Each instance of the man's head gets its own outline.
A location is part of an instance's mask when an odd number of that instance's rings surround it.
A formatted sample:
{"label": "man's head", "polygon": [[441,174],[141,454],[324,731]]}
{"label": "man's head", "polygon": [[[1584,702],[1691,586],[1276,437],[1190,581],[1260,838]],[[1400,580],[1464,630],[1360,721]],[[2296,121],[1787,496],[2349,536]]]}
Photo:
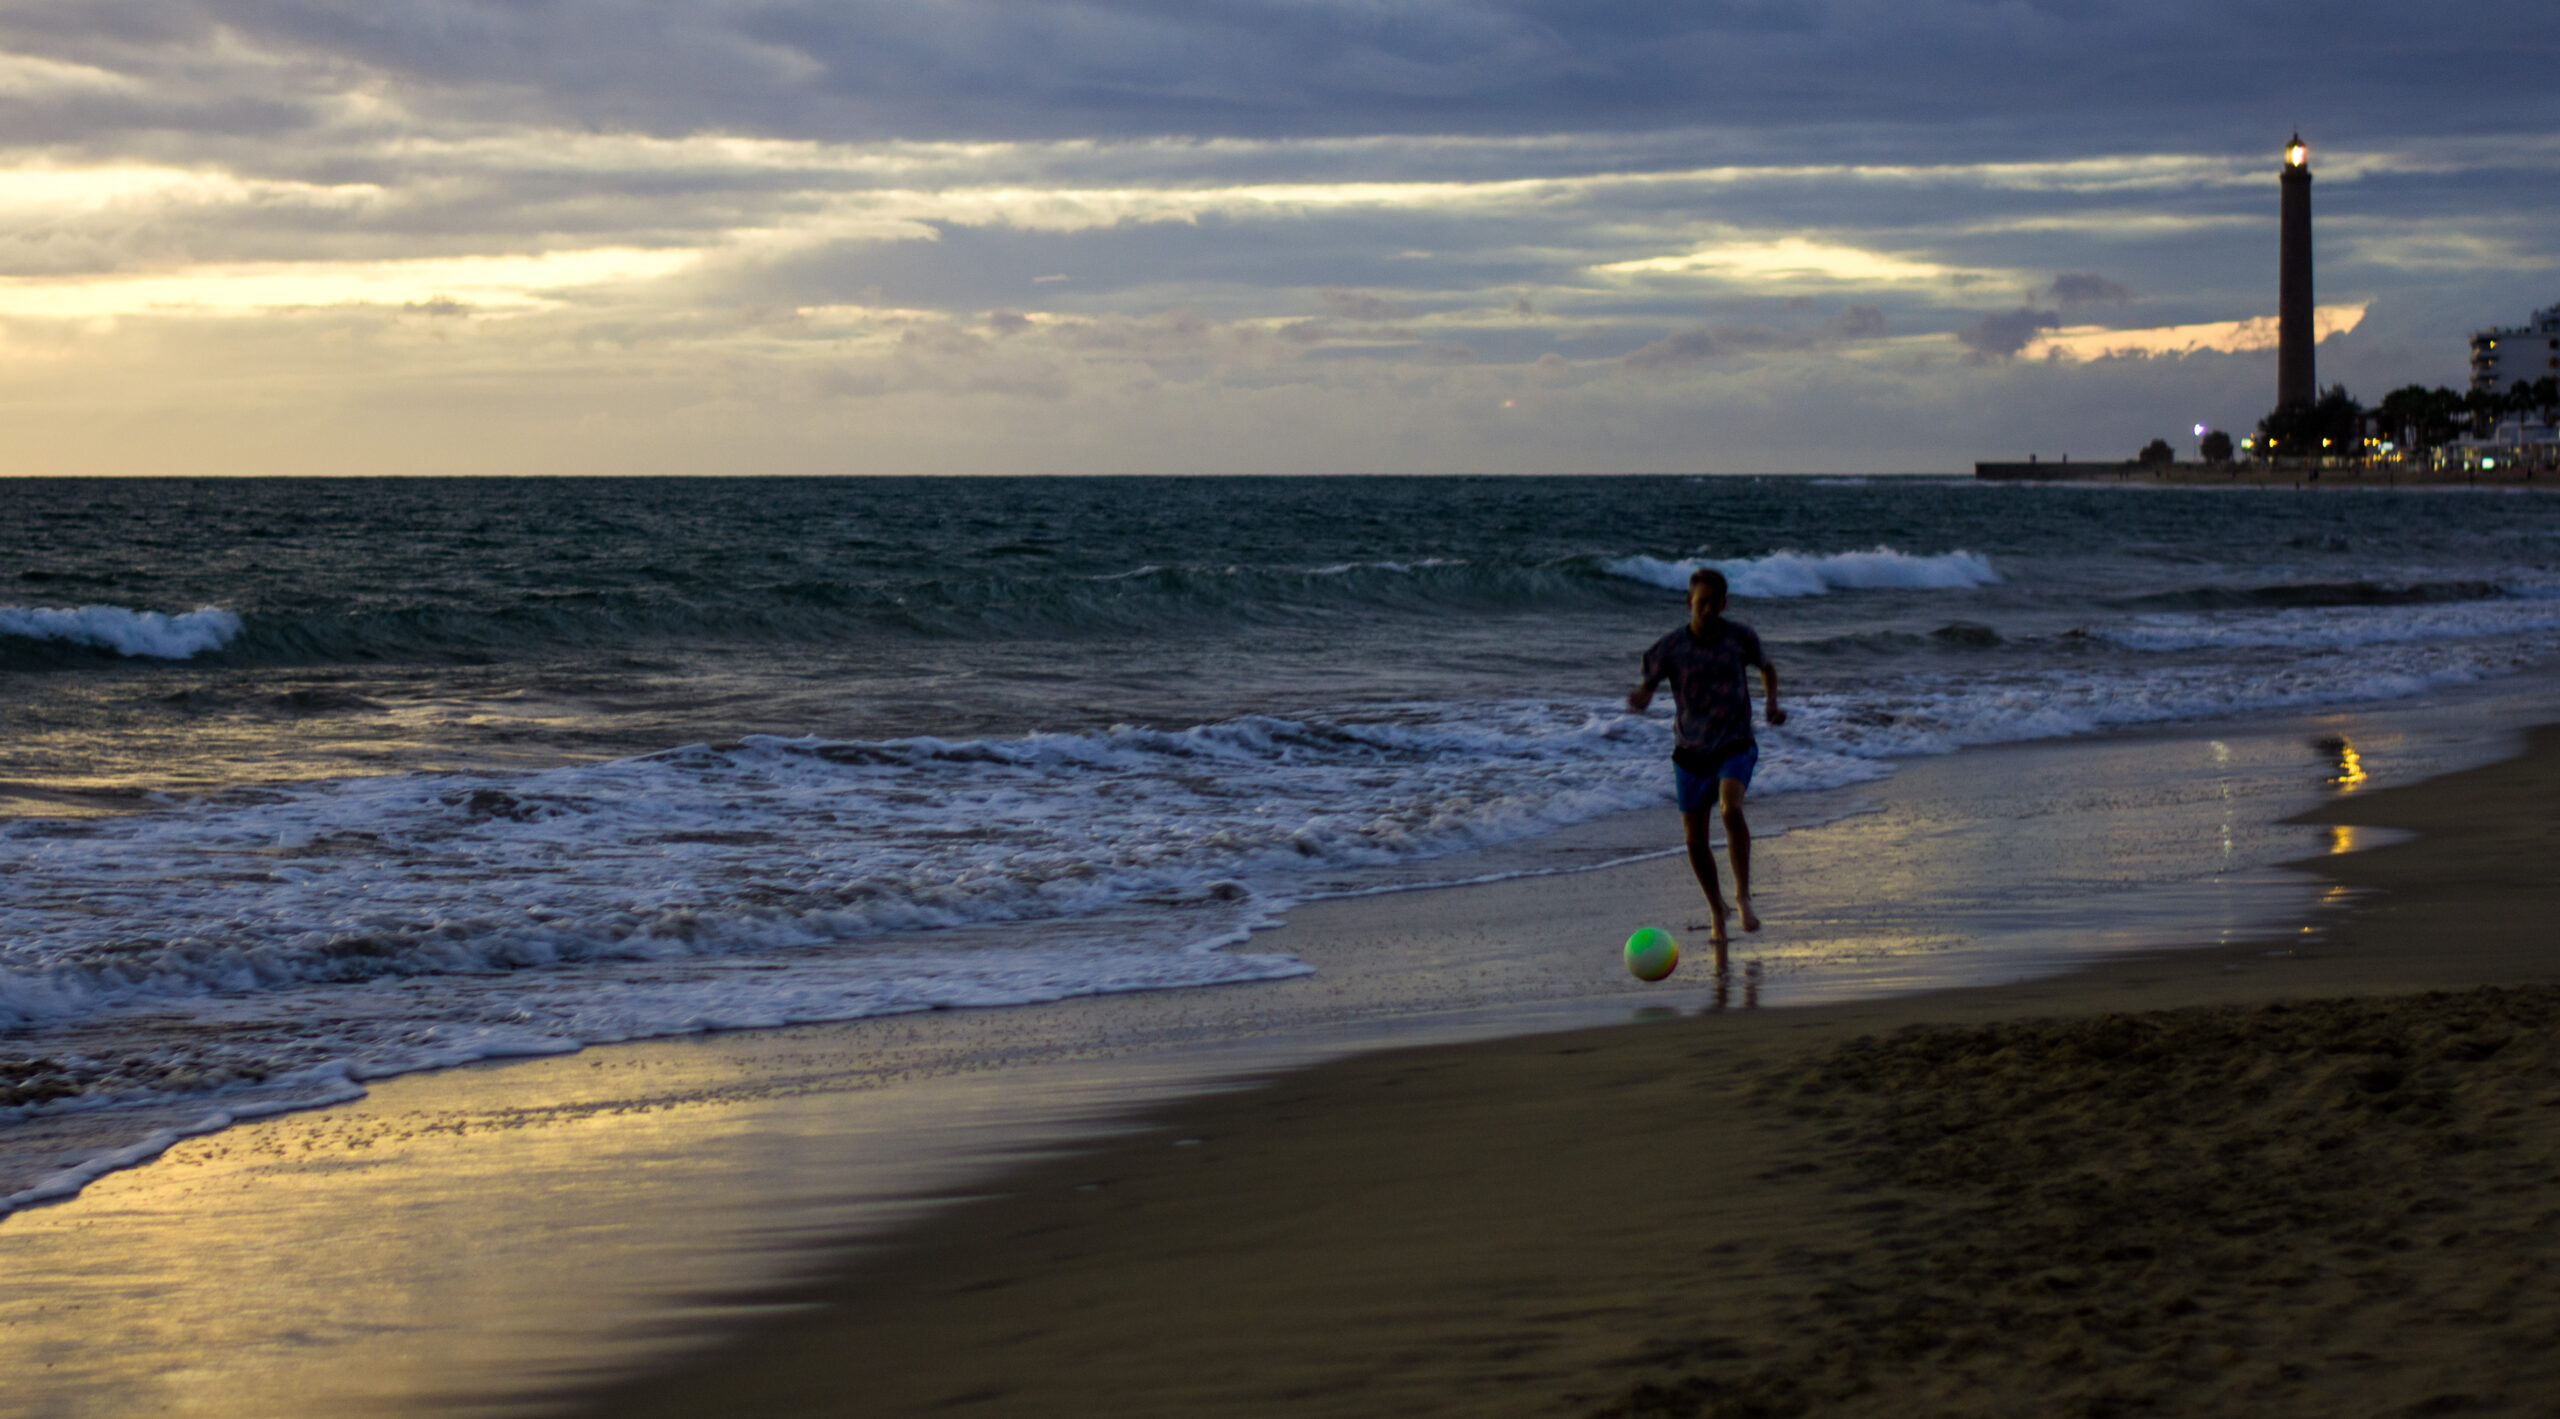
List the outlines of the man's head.
{"label": "man's head", "polygon": [[1702,620],[1706,617],[1721,615],[1728,601],[1728,583],[1723,574],[1711,567],[1699,567],[1691,573],[1688,586],[1688,602],[1693,618]]}

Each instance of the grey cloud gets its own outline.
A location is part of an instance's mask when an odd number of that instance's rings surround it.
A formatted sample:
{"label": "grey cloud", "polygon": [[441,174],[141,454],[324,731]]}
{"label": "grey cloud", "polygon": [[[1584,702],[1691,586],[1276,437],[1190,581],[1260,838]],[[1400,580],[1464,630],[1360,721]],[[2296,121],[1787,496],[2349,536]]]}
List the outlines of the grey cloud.
{"label": "grey cloud", "polygon": [[798,373],[795,393],[802,397],[825,400],[878,398],[889,391],[889,381],[879,368],[841,365],[827,365]]}
{"label": "grey cloud", "polygon": [[1722,356],[1804,350],[1822,343],[1819,334],[1810,332],[1784,332],[1756,326],[1697,330],[1676,334],[1637,349],[1625,357],[1625,365],[1636,370],[1659,370],[1702,363]]}
{"label": "grey cloud", "polygon": [[1051,337],[1064,346],[1085,350],[1119,352],[1148,356],[1196,352],[1213,335],[1211,323],[1194,309],[1178,308],[1150,316],[1115,316],[1060,322]]}
{"label": "grey cloud", "polygon": [[[1502,308],[1528,289],[1548,292],[1532,308],[1557,319],[1600,302],[1629,302],[1668,321],[1695,304],[1672,285],[1633,294],[1591,289],[1588,264],[1677,250],[1693,240],[1687,219],[1620,209],[1605,194],[1585,203],[1456,214],[1440,209],[1255,214],[1209,212],[1192,221],[1129,222],[1070,231],[936,222],[936,241],[853,240],[805,247],[763,263],[729,268],[739,287],[728,299],[821,302],[833,292],[873,289],[891,304],[980,311],[1035,300],[1047,308],[1091,312],[1137,301],[1153,308],[1189,298],[1220,314],[1268,316],[1297,307],[1339,324],[1392,322],[1426,310]],[[1623,244],[1628,230],[1657,227],[1650,244],[1589,246],[1595,226]],[[1035,288],[1039,274],[1075,270],[1076,281]],[[1420,247],[1436,252],[1430,261],[1399,260],[1395,253]]]}
{"label": "grey cloud", "polygon": [[[1246,301],[1259,316],[1313,301],[1339,318],[1341,309],[1313,293],[1327,288],[1345,290],[1353,305],[1376,312],[1397,303],[1351,290],[1344,280],[1400,279],[1429,291],[1472,294],[1484,287],[1569,279],[1574,270],[1545,253],[1534,266],[1508,254],[1501,244],[1547,230],[1478,221],[1464,240],[1443,217],[1432,214],[1281,215],[1262,221],[1212,213],[1190,222],[1129,223],[1064,232],[936,222],[934,241],[851,240],[806,248],[761,265],[737,268],[738,299],[823,299],[825,292],[877,288],[883,298],[900,304],[979,310],[1030,300],[1088,312],[1137,298],[1154,307],[1187,298],[1180,290],[1210,291],[1217,302]],[[1425,235],[1451,237],[1452,256],[1428,263],[1395,260],[1392,254]],[[1074,270],[1075,281],[1035,286],[1039,274]],[[1498,244],[1479,255],[1475,243]]]}
{"label": "grey cloud", "polygon": [[791,371],[785,392],[790,398],[826,401],[875,399],[895,394],[927,392],[948,395],[1055,400],[1074,392],[1066,373],[1044,362],[991,365],[971,362],[958,365],[917,358],[915,349],[901,349],[902,358],[880,363],[833,364]]}
{"label": "grey cloud", "polygon": [[1673,335],[1639,348],[1626,356],[1624,362],[1630,368],[1649,371],[1675,368],[1702,363],[1726,352],[1729,347],[1708,330],[1697,330]]}
{"label": "grey cloud", "polygon": [[973,359],[990,353],[993,347],[985,337],[950,325],[938,324],[904,330],[899,337],[900,348],[909,352],[950,358]]}
{"label": "grey cloud", "polygon": [[[2524,68],[2560,58],[2547,1],[2487,0],[2458,30],[2417,26],[2374,0],[2259,4],[1827,0],[1662,4],[1655,0],[1096,0],[1028,7],[1005,0],[539,0],[84,0],[0,7],[0,47],[118,76],[0,93],[0,127],[15,161],[136,162],[328,186],[196,208],[121,201],[0,234],[0,274],[176,269],[188,263],[518,254],[597,245],[704,251],[700,267],[567,316],[434,324],[474,343],[557,335],[534,356],[603,383],[574,352],[607,347],[715,368],[754,364],[755,341],[838,338],[898,344],[862,389],[1055,390],[1044,359],[1133,378],[1337,358],[1345,388],[1382,364],[1479,359],[1493,369],[1429,371],[1431,381],[1572,380],[1635,402],[1665,387],[1609,373],[1753,362],[1911,331],[1956,332],[1973,364],[1938,349],[1927,393],[1966,440],[1984,425],[1963,388],[2047,389],[2052,411],[2096,408],[2094,390],[2218,388],[2207,382],[2008,359],[2067,311],[2141,290],[2146,324],[2235,319],[2273,311],[2274,144],[2299,121],[2320,154],[2360,148],[2450,159],[2445,166],[2322,170],[2322,289],[2381,293],[2367,332],[2388,332],[2384,355],[2348,340],[2322,366],[2458,383],[2465,331],[2547,302],[2533,275],[2560,261],[2555,146],[2530,108],[2474,79],[2481,32]],[[1563,178],[1623,173],[1664,179],[1625,187],[1562,187],[1534,202],[1240,206],[1059,231],[987,217],[933,222],[931,240],[845,235],[820,219],[867,188],[1159,188]],[[1950,281],[1852,287],[1801,315],[1706,273],[1618,283],[1591,268],[1688,251],[1704,240],[1797,234],[1966,269]],[[895,171],[786,160],[763,166],[628,147],[587,160],[576,136],[1104,140],[899,150]],[[1832,167],[2167,153],[2229,154],[2246,181],[2176,175],[2071,191],[1950,172],[1848,172]],[[939,312],[888,332],[845,314],[830,334],[737,336],[740,310],[838,306]],[[1769,375],[1766,406],[1792,430],[1838,402]],[[2235,86],[2232,64],[2283,47],[2298,66],[2290,86]],[[1777,368],[1853,383],[1887,361],[1769,360]],[[1689,181],[1668,175],[1722,163],[1755,175]],[[764,246],[724,234],[799,230],[808,238]],[[2401,255],[2432,240],[2451,253],[2436,267]]]}
{"label": "grey cloud", "polygon": [[166,147],[197,154],[229,142],[252,145],[307,141],[325,121],[316,103],[182,85],[174,89],[144,88],[132,92],[0,95],[0,131],[13,147],[47,149],[68,154],[129,152],[137,148]]}
{"label": "grey cloud", "polygon": [[1988,314],[1957,332],[1957,339],[1979,358],[2005,359],[2018,353],[2043,330],[2058,328],[2061,322],[2058,312],[2021,307],[2013,311]]}
{"label": "grey cloud", "polygon": [[[1149,313],[1057,319],[1031,323],[1024,340],[1099,361],[1128,360],[1159,365],[1174,361],[1194,374],[1216,368],[1267,365],[1302,359],[1409,360],[1440,364],[1473,363],[1486,357],[1476,346],[1402,327],[1365,325],[1333,345],[1339,332],[1319,321],[1301,320],[1274,327],[1257,321],[1220,319],[1188,307],[1178,306]],[[973,358],[994,351],[989,342],[954,325],[938,324],[913,328],[901,334],[902,347],[917,353],[944,353]]]}
{"label": "grey cloud", "polygon": [[2041,293],[2063,306],[2097,303],[2122,303],[2131,298],[2131,291],[2124,286],[2094,273],[2065,273],[2060,275]]}
{"label": "grey cloud", "polygon": [[[0,13],[0,48],[104,65],[171,103],[265,95],[281,100],[314,134],[338,121],[316,99],[376,90],[430,125],[515,121],[668,134],[722,131],[833,138],[1553,133],[1688,129],[1749,136],[1754,152],[1884,159],[1962,149],[1983,157],[2271,144],[2297,123],[2323,143],[2503,130],[2520,122],[2508,95],[2477,83],[2480,35],[2496,34],[2502,59],[2527,73],[2560,59],[2560,31],[2542,0],[2479,0],[2456,26],[2416,26],[2381,0],[1992,5],[1966,0],[1741,0],[1677,6],[1628,0],[1413,0],[1387,7],[1353,0],[1099,0],[1029,7],[1004,0],[771,0],[748,6],[729,0],[564,0],[505,6],[466,0],[89,0]],[[2232,67],[2197,57],[2285,54],[2289,83],[2235,85]],[[175,106],[106,120],[175,133]]]}
{"label": "grey cloud", "polygon": [[[99,338],[147,349],[147,363],[126,368],[137,423],[182,429],[197,467],[313,473],[415,445],[433,449],[422,473],[463,461],[497,471],[554,468],[565,446],[603,471],[696,472],[748,462],[773,469],[943,472],[1199,472],[1204,446],[1237,471],[1555,471],[1701,467],[1727,472],[1965,470],[1973,458],[2037,449],[2128,450],[2159,431],[2162,411],[2236,427],[2262,412],[2273,381],[2272,357],[2201,355],[2181,360],[1921,366],[1911,361],[1842,362],[1814,372],[1784,364],[1712,381],[1629,380],[1556,355],[1511,370],[1352,360],[1291,381],[1292,398],[1274,401],[1259,375],[1234,381],[1085,366],[1069,358],[941,367],[924,358],[832,356],[811,348],[773,366],[725,358],[707,367],[663,346],[638,346],[611,378],[556,362],[561,320],[535,316],[471,336],[486,369],[525,372],[520,397],[457,419],[449,380],[382,379],[382,361],[425,342],[388,340],[350,361],[342,334],[360,339],[365,321],[335,312],[259,321],[238,333],[198,319],[129,323]],[[272,409],[237,399],[241,377],[323,391],[286,445],[265,437]],[[93,411],[29,407],[16,424],[71,434],[84,454],[96,445]],[[1524,418],[1450,420],[1452,394],[1473,400],[1520,392]],[[564,397],[603,427],[559,440],[556,417]],[[843,400],[918,398],[881,417],[845,418]],[[1009,419],[1005,407],[1065,393],[1035,419]],[[2394,370],[2352,376],[2351,389],[2389,387]],[[94,345],[62,349],[74,361],[98,357]],[[339,384],[311,383],[311,371],[341,376]],[[706,395],[724,417],[700,418]]]}
{"label": "grey cloud", "polygon": [[1317,291],[1318,303],[1335,314],[1357,321],[1384,321],[1410,318],[1413,312],[1406,305],[1368,293],[1334,288]]}
{"label": "grey cloud", "polygon": [[1072,395],[1074,390],[1068,379],[1058,371],[1049,368],[975,374],[949,386],[953,391],[962,393],[1060,400]]}
{"label": "grey cloud", "polygon": [[[1887,324],[1883,310],[1871,305],[1852,305],[1817,326],[1786,331],[1763,326],[1730,326],[1681,332],[1641,347],[1625,356],[1623,362],[1630,369],[1651,372],[1703,364],[1723,356],[1812,350],[1882,336]],[[1797,301],[1789,301],[1789,309],[1802,309]]]}
{"label": "grey cloud", "polygon": [[1473,346],[1457,342],[1406,339],[1394,342],[1328,347],[1310,352],[1308,358],[1322,361],[1403,362],[1407,361],[1447,365],[1472,364],[1483,358]]}
{"label": "grey cloud", "polygon": [[[645,14],[599,0],[504,6],[458,0],[90,0],[0,12],[0,45],[102,67],[136,81],[118,96],[0,98],[0,129],[22,144],[385,189],[381,202],[342,211],[281,200],[164,223],[115,212],[0,239],[0,271],[124,270],[174,260],[276,260],[522,252],[576,244],[698,245],[737,227],[783,226],[838,194],[885,181],[1116,184],[1489,178],[1657,171],[1705,163],[2076,156],[2198,140],[2211,151],[2265,152],[2292,121],[2209,105],[2191,130],[2111,129],[2094,145],[2036,105],[2041,71],[2016,83],[1909,90],[1869,31],[1891,36],[1923,70],[1979,39],[2030,52],[2075,33],[2167,34],[2143,7],[1989,7],[1949,0],[1686,6],[1425,0],[1398,6],[1115,0],[1021,11],[981,0],[933,6],[781,0],[751,12],[711,0],[666,0]],[[1059,234],[943,225],[941,242],[845,243],[755,271],[728,268],[738,301],[797,301],[870,286],[940,310],[980,310],[1023,301],[1040,275],[1076,270],[1074,291],[1039,294],[1080,309],[1197,298],[1230,314],[1265,314],[1316,289],[1391,288],[1432,309],[1494,301],[1506,286],[1548,291],[1577,281],[1576,263],[1659,255],[1667,248],[1594,249],[1630,215],[1662,227],[1710,212],[1735,225],[1821,231],[2006,272],[2050,269],[2096,241],[2163,321],[2259,314],[2263,243],[2240,227],[2188,237],[1993,228],[2110,204],[2131,214],[2270,220],[2270,189],[2152,189],[2116,196],[1986,190],[1970,177],[1852,179],[1833,173],[1624,189],[1532,213],[1280,213]],[[812,170],[533,165],[431,140],[500,137],[529,122],[608,131],[831,137],[1272,133],[1528,134],[1518,139],[1239,145],[1181,142],[952,154],[903,179]],[[2547,220],[2548,161],[2453,174],[2379,173],[2320,190],[2324,222],[2463,210]],[[1692,69],[1678,103],[1644,106],[1650,49],[1706,35],[1722,46],[1704,92]],[[1416,73],[1440,61],[1479,78],[1414,109],[1415,84],[1372,77],[1342,56],[1373,51]],[[2356,2],[2323,10],[2306,73],[2357,53],[2331,35],[2380,32],[2385,12]],[[2189,34],[2246,35],[2300,9],[2228,13],[2177,0],[2156,8]],[[831,84],[829,67],[891,61],[847,54],[871,41],[902,58],[875,90]],[[2552,25],[2507,12],[2521,53],[2548,52]],[[2324,245],[2324,278],[2355,280],[2351,246]],[[1756,87],[1789,91],[1746,112],[1724,95]],[[2424,82],[2387,65],[2362,92]],[[336,100],[360,90],[383,102],[355,117]],[[2095,94],[2059,111],[2108,115]],[[2409,132],[2452,109],[2426,105]],[[1046,55],[1043,32],[1077,40]]]}

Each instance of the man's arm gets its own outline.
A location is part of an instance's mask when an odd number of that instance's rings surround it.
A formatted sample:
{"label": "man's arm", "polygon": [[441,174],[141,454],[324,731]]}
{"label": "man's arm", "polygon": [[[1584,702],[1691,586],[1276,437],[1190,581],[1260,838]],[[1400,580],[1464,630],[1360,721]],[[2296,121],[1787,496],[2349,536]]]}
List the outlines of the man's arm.
{"label": "man's arm", "polygon": [[1637,686],[1628,693],[1625,703],[1631,712],[1642,714],[1647,710],[1656,687],[1663,677],[1660,673],[1649,668],[1647,673]]}
{"label": "man's arm", "polygon": [[1758,667],[1764,685],[1765,699],[1765,720],[1772,727],[1783,725],[1787,715],[1778,703],[1778,682],[1773,665],[1764,658]]}
{"label": "man's arm", "polygon": [[1659,642],[1648,650],[1642,660],[1642,677],[1638,685],[1627,694],[1626,705],[1632,713],[1643,714],[1648,707],[1656,687],[1666,677],[1667,669],[1663,656],[1663,642]]}

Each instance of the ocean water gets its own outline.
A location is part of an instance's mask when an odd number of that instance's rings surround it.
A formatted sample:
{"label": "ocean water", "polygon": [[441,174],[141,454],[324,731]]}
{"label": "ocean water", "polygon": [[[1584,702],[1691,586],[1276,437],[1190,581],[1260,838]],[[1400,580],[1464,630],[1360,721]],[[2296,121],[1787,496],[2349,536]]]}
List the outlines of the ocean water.
{"label": "ocean water", "polygon": [[1253,940],[1296,902],[1467,876],[1490,846],[1529,866],[1547,834],[1667,800],[1668,715],[1623,711],[1638,654],[1678,620],[1688,570],[1718,565],[1779,666],[1790,723],[1764,735],[1758,797],[1873,781],[1912,755],[2220,716],[2394,700],[2549,666],[2560,654],[2560,505],[2538,495],[2040,488],[1925,479],[17,481],[0,493],[0,1155],[12,1123],[136,1119],[114,1146],[52,1159],[0,1207],[54,1198],[188,1130],[339,1097],[389,1073],[651,1035],[1283,979],[1310,968]]}

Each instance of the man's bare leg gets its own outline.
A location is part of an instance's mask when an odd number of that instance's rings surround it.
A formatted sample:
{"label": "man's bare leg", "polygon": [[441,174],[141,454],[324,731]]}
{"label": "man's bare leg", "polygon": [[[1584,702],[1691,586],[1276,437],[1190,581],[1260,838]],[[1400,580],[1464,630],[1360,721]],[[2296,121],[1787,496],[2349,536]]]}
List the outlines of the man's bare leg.
{"label": "man's bare leg", "polygon": [[1707,898],[1713,913],[1710,941],[1713,949],[1715,974],[1722,975],[1727,969],[1727,906],[1723,898],[1711,846],[1709,814],[1702,807],[1699,811],[1683,813],[1684,836],[1693,873]]}
{"label": "man's bare leg", "polygon": [[1750,832],[1743,809],[1746,786],[1738,779],[1726,778],[1718,781],[1721,816],[1726,833],[1727,852],[1736,879],[1735,904],[1739,908],[1740,922],[1745,932],[1757,932],[1762,924],[1752,909],[1749,870]]}

